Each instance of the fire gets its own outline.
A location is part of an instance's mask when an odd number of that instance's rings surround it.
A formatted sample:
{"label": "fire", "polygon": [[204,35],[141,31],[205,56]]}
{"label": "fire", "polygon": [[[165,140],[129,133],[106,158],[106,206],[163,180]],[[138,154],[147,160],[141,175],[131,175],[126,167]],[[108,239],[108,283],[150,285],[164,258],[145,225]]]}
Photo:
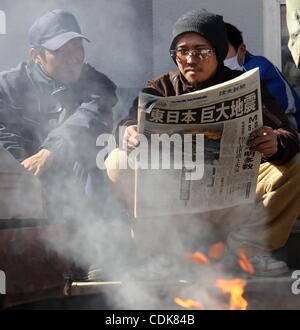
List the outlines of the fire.
{"label": "fire", "polygon": [[229,293],[230,295],[230,304],[229,309],[232,310],[246,310],[248,305],[248,303],[242,296],[244,292],[244,288],[246,284],[246,281],[242,279],[236,279],[228,280],[220,279],[215,282],[216,286],[221,289],[223,293]]}
{"label": "fire", "polygon": [[210,266],[211,265],[209,260],[202,252],[196,251],[198,252],[194,252],[196,253],[186,255],[185,258],[190,260],[194,263],[202,263],[208,266]]}
{"label": "fire", "polygon": [[239,252],[239,264],[242,269],[246,272],[252,275],[253,274],[255,273],[254,267],[249,261],[247,258],[245,251],[242,248]]}
{"label": "fire", "polygon": [[187,309],[195,308],[196,309],[203,309],[204,306],[200,303],[200,302],[189,299],[188,300],[184,300],[178,297],[175,297],[174,302],[180,306]]}
{"label": "fire", "polygon": [[217,243],[212,245],[209,250],[209,256],[214,259],[218,260],[221,259],[222,256],[224,251],[225,246],[223,242],[219,242]]}
{"label": "fire", "polygon": [[[243,296],[247,282],[246,280],[238,278],[233,279],[217,279],[215,282],[215,286],[221,290],[225,294],[230,294],[229,309],[232,310],[246,310],[248,306],[248,302]],[[224,254],[225,246],[223,242],[219,242],[210,246],[208,253],[208,258],[206,255],[199,251],[185,255],[184,258],[189,260],[194,263],[201,263],[207,266],[211,266],[215,264],[216,260],[220,260]],[[241,249],[239,252],[239,259],[238,261],[241,268],[246,272],[252,275],[255,271],[253,265],[249,261],[244,250]],[[203,309],[203,304],[197,301],[190,299],[185,300],[178,297],[177,296],[174,300],[175,303],[181,307],[189,309],[193,308],[198,309]]]}

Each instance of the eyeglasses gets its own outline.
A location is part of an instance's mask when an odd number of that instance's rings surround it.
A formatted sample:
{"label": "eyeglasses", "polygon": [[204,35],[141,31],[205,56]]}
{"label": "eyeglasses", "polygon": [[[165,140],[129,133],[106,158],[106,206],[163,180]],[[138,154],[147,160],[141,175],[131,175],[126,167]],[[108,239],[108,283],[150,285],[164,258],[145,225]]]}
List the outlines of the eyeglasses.
{"label": "eyeglasses", "polygon": [[214,50],[210,48],[197,48],[189,50],[190,49],[181,48],[177,48],[179,49],[171,50],[170,53],[173,59],[174,58],[175,58],[179,60],[184,60],[188,57],[186,56],[193,56],[197,57],[202,60],[206,60],[210,57],[211,57],[214,52]]}

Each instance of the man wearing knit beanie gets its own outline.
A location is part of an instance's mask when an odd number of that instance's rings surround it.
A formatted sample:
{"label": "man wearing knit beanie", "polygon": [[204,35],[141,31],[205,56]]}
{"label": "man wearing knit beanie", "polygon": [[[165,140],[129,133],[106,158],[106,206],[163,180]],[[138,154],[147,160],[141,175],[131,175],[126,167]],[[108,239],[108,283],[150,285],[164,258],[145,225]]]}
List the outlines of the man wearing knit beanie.
{"label": "man wearing knit beanie", "polygon": [[223,61],[226,57],[228,50],[228,43],[227,36],[222,16],[207,12],[206,10],[202,9],[198,10],[194,10],[187,13],[178,19],[173,28],[172,34],[173,38],[170,49],[171,50],[175,49],[177,37],[184,33],[189,32],[194,32],[202,36],[214,46],[218,60],[219,61]]}
{"label": "man wearing knit beanie", "polygon": [[[210,13],[203,9],[199,9],[188,12],[178,19],[173,28],[172,36],[172,40],[170,48],[170,53],[174,61],[177,65],[184,78],[195,88],[199,89],[199,84],[211,79],[223,66],[222,63],[226,56],[228,51],[228,43],[226,31],[222,16]],[[188,50],[190,44],[198,52],[198,56],[186,56],[181,52]],[[200,61],[198,60],[200,56]]]}
{"label": "man wearing knit beanie", "polygon": [[[274,259],[271,252],[283,246],[288,238],[293,223],[296,217],[300,212],[300,172],[295,169],[300,167],[299,147],[297,133],[289,126],[289,122],[281,108],[263,84],[261,89],[263,108],[263,126],[251,133],[248,143],[250,149],[262,154],[264,162],[260,167],[256,193],[257,197],[257,205],[243,208],[243,212],[236,212],[237,208],[215,212],[208,218],[230,230],[226,238],[228,250],[237,253],[241,248],[245,250],[254,266],[256,275],[266,276],[279,275],[289,271],[285,262]],[[170,54],[177,66],[177,71],[164,73],[158,77],[147,82],[143,92],[163,97],[185,94],[231,80],[243,73],[224,67],[223,62],[226,56],[228,48],[225,25],[221,16],[206,11],[201,8],[187,13],[178,19],[174,26],[170,49]],[[123,139],[123,146],[134,148],[139,145],[139,138],[137,130],[137,102],[135,102],[128,117],[120,125],[127,126]],[[129,180],[124,179],[109,169],[109,164],[123,163],[126,153],[113,151],[113,159],[107,158],[108,175],[112,181],[119,185],[120,191],[127,195],[130,190]],[[262,210],[261,214],[253,216],[256,209]],[[180,217],[180,222],[185,221],[184,217]],[[204,216],[199,215],[198,221]],[[293,193],[289,190],[293,186]],[[155,176],[152,183],[155,185]],[[176,204],[176,195],[173,200]]]}

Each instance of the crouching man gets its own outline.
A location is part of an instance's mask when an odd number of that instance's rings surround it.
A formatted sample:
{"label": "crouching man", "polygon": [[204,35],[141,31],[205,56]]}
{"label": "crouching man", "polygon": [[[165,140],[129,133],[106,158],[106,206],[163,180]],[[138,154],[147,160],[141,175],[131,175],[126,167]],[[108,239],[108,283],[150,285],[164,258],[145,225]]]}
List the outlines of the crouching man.
{"label": "crouching man", "polygon": [[[250,149],[261,153],[263,160],[260,167],[256,191],[257,199],[255,208],[243,206],[243,212],[236,212],[241,207],[236,207],[213,212],[209,212],[209,219],[213,222],[221,224],[227,231],[226,241],[228,250],[237,253],[241,248],[245,250],[255,269],[256,275],[276,276],[287,272],[288,268],[285,262],[274,259],[271,252],[283,246],[288,239],[294,220],[300,212],[300,160],[297,133],[291,128],[283,111],[266,88],[262,85],[263,119],[263,126],[252,133],[248,142]],[[173,28],[173,37],[170,47],[170,54],[177,66],[177,71],[167,73],[147,82],[144,92],[164,97],[175,96],[203,89],[233,79],[242,73],[223,66],[223,62],[228,50],[228,44],[225,25],[221,16],[200,9],[189,12],[178,19]],[[137,147],[139,143],[136,122],[137,107],[133,107],[128,118],[122,123],[127,125],[123,140],[123,144],[131,148]],[[109,170],[110,157],[118,157],[123,153],[114,152],[107,160],[108,168],[108,173],[113,181],[115,172]]]}

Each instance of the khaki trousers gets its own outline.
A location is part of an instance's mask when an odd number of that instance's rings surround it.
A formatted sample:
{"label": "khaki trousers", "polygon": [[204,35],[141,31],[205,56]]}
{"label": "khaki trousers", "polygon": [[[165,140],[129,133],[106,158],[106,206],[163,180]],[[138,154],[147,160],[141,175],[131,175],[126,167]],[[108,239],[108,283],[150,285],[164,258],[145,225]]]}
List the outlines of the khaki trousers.
{"label": "khaki trousers", "polygon": [[[152,247],[157,246],[163,241],[165,247],[167,240],[174,247],[173,241],[179,241],[179,233],[186,231],[189,237],[196,236],[200,239],[203,233],[219,238],[221,233],[230,248],[236,252],[243,247],[249,255],[278,249],[286,243],[295,219],[300,213],[300,154],[298,153],[291,161],[279,167],[266,162],[260,165],[259,173],[256,191],[256,202],[254,203],[201,214],[184,216],[172,216],[172,220],[163,218],[151,219],[138,219],[136,232],[143,232],[141,243],[146,244],[146,235],[150,239]],[[108,157],[106,162],[107,172],[116,192],[126,203],[133,210],[134,182],[134,172],[130,170],[112,170],[111,166],[126,160],[126,153],[116,148]],[[172,232],[171,228],[178,228]],[[171,222],[174,226],[168,226]]]}

